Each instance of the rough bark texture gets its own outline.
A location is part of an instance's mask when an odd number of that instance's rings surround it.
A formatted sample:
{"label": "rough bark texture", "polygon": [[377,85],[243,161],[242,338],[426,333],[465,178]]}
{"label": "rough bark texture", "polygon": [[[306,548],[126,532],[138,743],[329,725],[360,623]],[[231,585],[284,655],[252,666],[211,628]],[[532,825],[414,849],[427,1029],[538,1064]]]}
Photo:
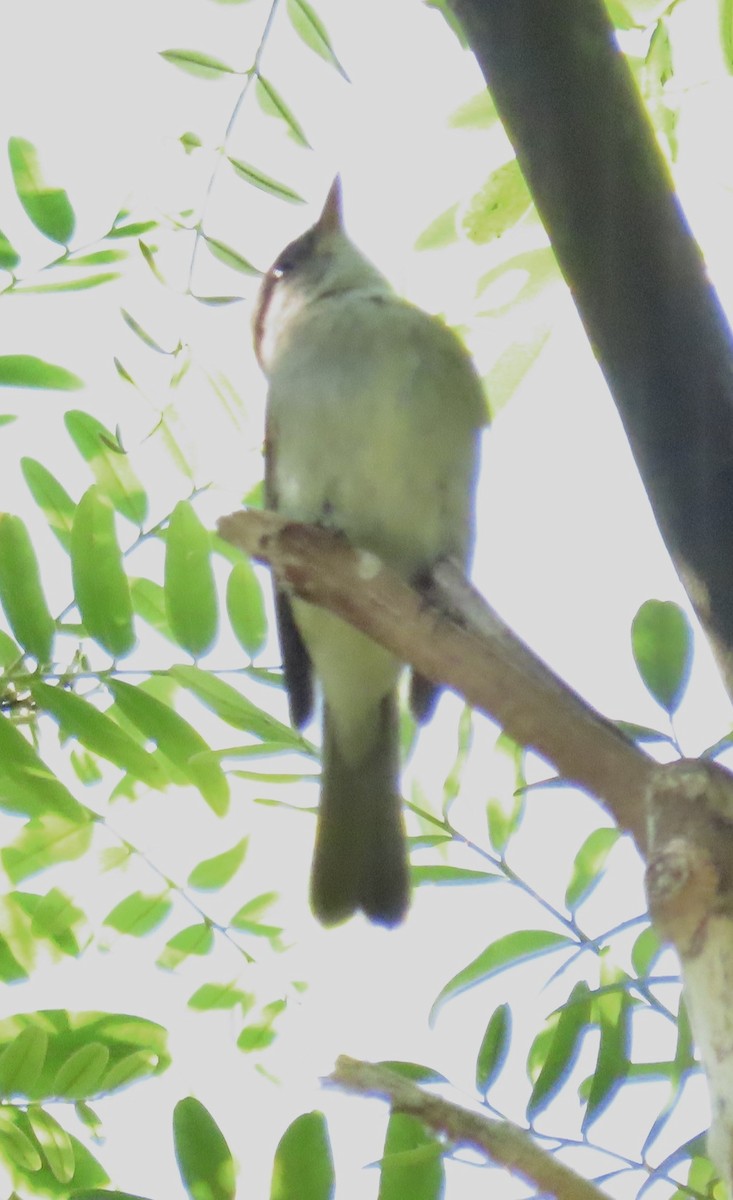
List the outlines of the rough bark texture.
{"label": "rough bark texture", "polygon": [[733,690],[733,348],[730,330],[671,186],[669,175],[629,70],[617,47],[602,0],[451,0],[479,62],[616,403],[665,542],[714,647],[731,695]]}

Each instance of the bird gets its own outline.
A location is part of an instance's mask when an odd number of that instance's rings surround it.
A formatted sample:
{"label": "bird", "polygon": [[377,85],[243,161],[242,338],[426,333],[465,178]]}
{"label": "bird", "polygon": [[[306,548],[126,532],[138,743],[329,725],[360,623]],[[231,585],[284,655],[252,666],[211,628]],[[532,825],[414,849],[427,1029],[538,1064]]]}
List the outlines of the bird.
{"label": "bird", "polygon": [[[449,558],[468,571],[474,540],[476,486],[481,435],[487,419],[483,384],[462,342],[442,321],[397,295],[386,278],[353,243],[344,229],[341,180],[336,176],[315,225],[287,245],[262,278],[253,317],[254,349],[267,380],[264,499],[266,507],[292,520],[341,532],[357,549],[369,551],[411,584],[425,583],[437,562]],[[291,721],[301,729],[313,715],[316,682],[322,694],[322,763],[319,807],[310,889],[311,910],[324,927],[339,924],[358,911],[378,925],[394,927],[404,919],[410,903],[410,875],[401,795],[398,687],[403,666],[392,654],[341,619],[275,585],[275,612]],[[410,688],[410,709],[420,722],[431,716],[440,686],[413,671]]]}

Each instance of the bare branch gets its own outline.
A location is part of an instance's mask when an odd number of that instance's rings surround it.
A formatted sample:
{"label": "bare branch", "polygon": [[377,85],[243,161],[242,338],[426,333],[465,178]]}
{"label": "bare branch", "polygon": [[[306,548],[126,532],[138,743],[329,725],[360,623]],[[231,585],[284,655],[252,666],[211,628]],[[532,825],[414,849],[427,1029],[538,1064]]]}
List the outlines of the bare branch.
{"label": "bare branch", "polygon": [[555,1156],[539,1148],[527,1132],[509,1122],[489,1118],[426,1092],[394,1071],[376,1064],[340,1056],[333,1072],[323,1082],[350,1092],[388,1099],[393,1110],[414,1116],[430,1129],[445,1136],[452,1144],[467,1146],[477,1150],[543,1192],[565,1200],[607,1200],[606,1194],[566,1166]]}
{"label": "bare branch", "polygon": [[220,535],[260,560],[271,564],[281,584],[305,599],[334,611],[430,678],[450,686],[474,706],[497,720],[517,742],[535,749],[566,779],[588,789],[606,803],[619,826],[632,833],[642,849],[645,843],[644,794],[657,765],[568,687],[508,628],[456,568],[447,563],[437,567],[428,597],[411,588],[370,553],[353,549],[343,537],[318,528],[290,522],[270,512],[241,511],[219,521]]}

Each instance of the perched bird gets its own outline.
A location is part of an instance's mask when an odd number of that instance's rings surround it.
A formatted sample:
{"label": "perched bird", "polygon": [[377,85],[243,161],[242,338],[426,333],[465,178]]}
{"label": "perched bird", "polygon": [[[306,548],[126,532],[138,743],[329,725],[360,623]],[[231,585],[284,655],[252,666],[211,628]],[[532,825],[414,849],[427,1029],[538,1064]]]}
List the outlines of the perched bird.
{"label": "perched bird", "polygon": [[[285,247],[263,279],[254,318],[255,351],[269,382],[266,427],[265,505],[288,518],[341,531],[355,547],[371,551],[409,582],[426,580],[434,563],[448,556],[467,567],[472,548],[479,435],[487,417],[481,383],[461,342],[442,322],[396,296],[384,276],[360,252],[343,230],[340,180],[335,179],[316,225]],[[279,590],[276,594],[277,620],[292,722],[300,728],[312,715],[314,674],[324,695],[321,795],[311,886],[312,911],[323,924],[333,925],[361,909],[371,921],[390,926],[401,922],[409,904],[409,874],[400,795],[397,686],[402,665],[393,655],[334,615]],[[413,673],[410,704],[417,719],[427,719],[433,708],[438,686]]]}

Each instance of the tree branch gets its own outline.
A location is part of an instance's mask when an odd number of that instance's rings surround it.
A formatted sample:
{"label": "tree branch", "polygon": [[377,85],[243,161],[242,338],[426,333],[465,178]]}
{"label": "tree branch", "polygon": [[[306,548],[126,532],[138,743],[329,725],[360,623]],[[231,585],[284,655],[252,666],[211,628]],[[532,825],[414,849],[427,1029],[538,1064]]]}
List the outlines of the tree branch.
{"label": "tree branch", "polygon": [[733,699],[733,344],[732,335],[672,187],[671,179],[629,69],[618,47],[602,0],[450,0],[481,67],[614,398],[662,534],[683,583],[710,639]]}
{"label": "tree branch", "polygon": [[353,549],[343,537],[316,527],[293,523],[271,512],[240,511],[218,521],[219,534],[260,561],[271,564],[281,584],[303,598],[335,612],[418,669],[426,677],[454,688],[473,706],[496,719],[518,743],[534,748],[554,766],[562,777],[591,791],[606,803],[619,827],[631,833],[642,849],[645,843],[644,797],[654,772],[661,769],[542,663],[503,622],[456,568],[445,562],[435,570],[427,599],[385,567],[374,555]]}
{"label": "tree branch", "polygon": [[333,1072],[323,1082],[354,1093],[382,1097],[390,1102],[392,1110],[414,1116],[430,1129],[445,1136],[454,1144],[472,1147],[545,1193],[566,1200],[607,1200],[606,1194],[565,1166],[557,1157],[539,1148],[525,1131],[509,1122],[488,1118],[424,1091],[396,1072],[376,1064],[340,1056]]}

